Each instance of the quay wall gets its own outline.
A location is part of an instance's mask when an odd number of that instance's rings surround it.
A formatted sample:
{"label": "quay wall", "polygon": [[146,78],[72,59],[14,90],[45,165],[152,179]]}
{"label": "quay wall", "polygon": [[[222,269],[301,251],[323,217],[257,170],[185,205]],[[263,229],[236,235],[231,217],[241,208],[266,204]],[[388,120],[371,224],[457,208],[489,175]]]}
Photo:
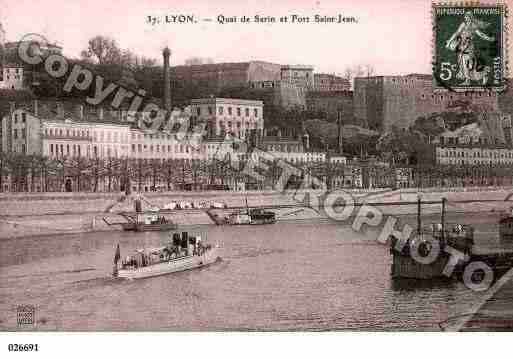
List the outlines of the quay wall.
{"label": "quay wall", "polygon": [[[132,210],[132,204],[128,201],[117,203],[125,196],[121,194],[105,193],[62,193],[8,194],[0,194],[0,239],[28,236],[120,230],[120,226],[108,226],[102,219],[105,215],[113,222],[120,221],[121,217],[116,215],[116,211]],[[143,193],[144,197],[152,204],[162,207],[166,202],[183,200],[196,202],[205,201],[225,202],[229,207],[243,207],[247,196],[248,206],[294,206],[294,207],[274,209],[279,220],[313,220],[327,217],[322,211],[306,208],[297,201],[297,192],[256,191],[244,193],[216,191],[214,192],[183,192]],[[509,199],[509,195],[513,192],[513,188],[463,189],[453,189],[424,189],[420,194],[423,201],[438,201],[444,196],[449,202],[449,211],[468,212],[490,212],[506,210],[513,206],[513,199]],[[358,204],[374,205],[386,215],[406,215],[416,213],[416,205],[400,203],[415,202],[419,193],[416,189],[390,190],[376,189],[369,191],[350,191],[356,204],[353,215],[358,215],[360,208]],[[193,225],[214,225],[213,221],[205,212],[196,210],[177,210],[165,216],[182,226]],[[441,210],[439,204],[423,204],[423,214],[437,213]],[[455,200],[459,201],[472,200],[478,203],[450,204]],[[215,210],[225,215],[231,210]],[[311,191],[311,195],[320,195],[321,191]],[[111,207],[109,214],[104,210]],[[486,202],[492,200],[504,202]]]}

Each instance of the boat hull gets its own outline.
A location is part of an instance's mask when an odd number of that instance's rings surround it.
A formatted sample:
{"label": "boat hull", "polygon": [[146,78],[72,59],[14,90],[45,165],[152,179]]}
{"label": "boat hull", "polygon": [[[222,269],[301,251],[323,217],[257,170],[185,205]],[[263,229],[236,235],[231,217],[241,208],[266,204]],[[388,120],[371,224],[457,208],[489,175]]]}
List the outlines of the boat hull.
{"label": "boat hull", "polygon": [[449,259],[447,255],[442,255],[437,258],[430,264],[423,264],[418,262],[410,256],[406,256],[397,254],[394,254],[391,269],[392,278],[426,279],[440,278],[444,276],[443,272]]}
{"label": "boat hull", "polygon": [[145,224],[125,223],[127,224],[122,224],[122,226],[123,230],[128,231],[135,231],[139,232],[152,231],[166,231],[173,230],[177,229],[177,225],[173,223],[157,224]]}
{"label": "boat hull", "polygon": [[164,275],[188,270],[203,267],[213,263],[220,259],[217,247],[212,249],[199,256],[195,255],[178,258],[163,262],[143,267],[132,269],[119,269],[115,276],[119,278],[132,279],[138,279]]}

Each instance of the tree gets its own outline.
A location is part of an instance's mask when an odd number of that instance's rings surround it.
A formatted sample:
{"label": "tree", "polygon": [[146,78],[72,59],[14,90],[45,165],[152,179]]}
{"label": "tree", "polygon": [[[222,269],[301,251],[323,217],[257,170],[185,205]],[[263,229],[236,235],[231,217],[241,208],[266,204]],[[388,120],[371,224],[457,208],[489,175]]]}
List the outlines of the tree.
{"label": "tree", "polygon": [[361,65],[351,66],[353,67],[347,67],[344,71],[344,75],[343,75],[350,83],[352,87],[353,83],[354,78],[359,77],[370,77],[374,75],[375,74],[375,70],[373,66],[369,64],[363,65],[359,64]]}
{"label": "tree", "polygon": [[122,52],[118,46],[116,41],[109,37],[98,35],[88,41],[88,46],[87,50],[82,51],[81,55],[84,60],[88,61],[88,60],[101,65],[106,64],[120,64],[122,56]]}

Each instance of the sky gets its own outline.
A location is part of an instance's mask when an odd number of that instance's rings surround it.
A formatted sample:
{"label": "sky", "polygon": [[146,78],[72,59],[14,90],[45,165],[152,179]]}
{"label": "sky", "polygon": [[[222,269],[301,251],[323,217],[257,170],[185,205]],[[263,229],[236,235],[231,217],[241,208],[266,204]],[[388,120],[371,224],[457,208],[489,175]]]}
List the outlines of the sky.
{"label": "sky", "polygon": [[[171,65],[183,64],[186,59],[192,57],[212,58],[216,62],[235,62],[257,60],[286,64],[304,64],[314,66],[316,72],[343,73],[346,68],[358,65],[373,65],[376,74],[383,75],[418,73],[431,73],[432,49],[431,1],[424,0],[219,0],[111,0],[0,0],[0,19],[10,41],[16,41],[28,33],[39,33],[63,46],[65,55],[76,57],[86,48],[88,39],[98,35],[106,35],[116,39],[120,47],[127,48],[140,55],[156,58],[161,62],[161,50],[168,45],[172,52]],[[317,15],[355,17],[358,23],[290,23],[292,15],[313,17]],[[147,20],[149,16],[164,17],[178,14],[193,15],[197,22],[192,24],[172,23],[151,25]],[[253,20],[255,15],[276,17],[276,23],[240,23],[240,18],[245,15]],[[239,22],[221,24],[216,21],[219,15],[226,17],[236,16]],[[281,16],[288,16],[289,23],[279,23]],[[513,0],[505,0],[512,12]],[[509,49],[510,63],[513,63],[513,51]],[[205,18],[213,19],[209,23]]]}

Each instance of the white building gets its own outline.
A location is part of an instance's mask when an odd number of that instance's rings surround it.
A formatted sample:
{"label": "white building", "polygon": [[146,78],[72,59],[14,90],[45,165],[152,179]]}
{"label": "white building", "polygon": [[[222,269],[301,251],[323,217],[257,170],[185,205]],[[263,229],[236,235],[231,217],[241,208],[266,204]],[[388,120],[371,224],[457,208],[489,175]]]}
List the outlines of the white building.
{"label": "white building", "polygon": [[0,80],[0,89],[4,89],[17,90],[23,89],[23,85],[24,77],[23,66],[19,65],[8,64],[3,67],[2,72],[2,77]]}
{"label": "white building", "polygon": [[209,137],[220,136],[224,138],[224,134],[229,133],[239,138],[245,138],[251,130],[263,131],[264,126],[263,111],[263,101],[248,100],[225,98],[213,98],[195,99],[191,100],[190,109],[193,122],[205,122],[207,133]]}
{"label": "white building", "polygon": [[437,145],[435,151],[436,163],[441,164],[468,165],[487,165],[491,166],[498,165],[509,165],[513,164],[513,148],[504,146],[483,145],[475,144],[470,144],[468,145]]}

